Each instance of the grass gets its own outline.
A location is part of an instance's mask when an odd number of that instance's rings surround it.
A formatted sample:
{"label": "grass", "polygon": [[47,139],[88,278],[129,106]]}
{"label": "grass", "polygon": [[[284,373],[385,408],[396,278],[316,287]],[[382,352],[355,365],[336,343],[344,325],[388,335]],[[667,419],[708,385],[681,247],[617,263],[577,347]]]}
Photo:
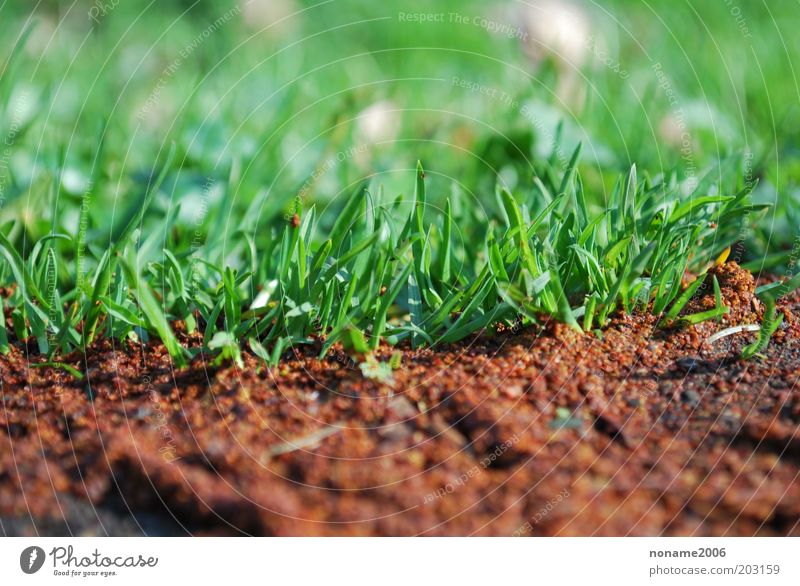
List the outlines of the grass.
{"label": "grass", "polygon": [[[434,346],[452,343],[488,329],[540,323],[554,318],[582,331],[604,326],[613,311],[650,310],[672,323],[703,281],[702,275],[720,253],[734,244],[746,220],[764,207],[751,204],[747,186],[732,194],[703,195],[714,190],[709,177],[688,197],[681,197],[676,179],[641,177],[633,166],[608,194],[586,194],[577,168],[580,146],[565,169],[545,167],[525,198],[518,198],[499,183],[495,192],[497,216],[486,221],[471,201],[457,191],[447,196],[443,210],[430,203],[422,165],[413,172],[413,197],[386,197],[378,185],[363,184],[355,190],[328,229],[314,206],[304,210],[299,204],[290,219],[279,221],[255,234],[237,233],[234,249],[226,249],[223,241],[209,241],[196,251],[171,214],[153,211],[152,202],[175,160],[171,149],[153,182],[113,236],[113,245],[100,254],[87,253],[78,264],[72,254],[76,247],[70,235],[55,234],[38,241],[25,259],[5,236],[0,237],[0,249],[18,286],[8,300],[17,339],[36,338],[41,353],[50,357],[84,347],[100,336],[138,340],[158,336],[180,368],[193,353],[208,351],[241,364],[239,340],[247,340],[253,352],[274,365],[289,346],[321,343],[321,356],[339,341],[352,353],[367,355],[382,342]],[[179,343],[170,324],[178,320],[203,332],[204,346],[190,350]],[[79,287],[76,272],[56,283],[57,266],[93,266],[95,278]],[[726,308],[719,306],[715,310],[681,317],[689,324],[720,317]],[[148,245],[144,234],[172,234],[170,249]],[[682,290],[681,283],[687,270],[699,275],[692,285]],[[589,201],[606,201],[602,207]]]}
{"label": "grass", "polygon": [[[353,356],[368,357],[382,343],[440,347],[485,331],[558,321],[584,333],[603,328],[615,312],[651,311],[663,326],[720,320],[727,311],[714,278],[715,308],[686,316],[685,309],[714,263],[728,252],[752,270],[787,273],[786,283],[759,291],[769,310],[757,341],[743,352],[750,357],[762,352],[780,321],[773,302],[799,285],[791,267],[800,212],[800,157],[791,131],[800,123],[795,84],[786,74],[800,54],[788,7],[747,7],[747,35],[723,3],[695,7],[656,2],[634,8],[613,2],[593,16],[592,38],[582,40],[589,59],[566,68],[554,53],[532,64],[516,39],[503,38],[480,26],[412,25],[398,19],[406,2],[301,4],[286,22],[254,27],[243,14],[218,22],[234,3],[144,12],[123,3],[97,21],[69,16],[58,2],[44,3],[28,23],[28,6],[12,2],[0,9],[0,129],[5,139],[0,156],[0,285],[17,285],[1,302],[10,314],[8,324],[0,319],[0,354],[16,341],[32,339],[49,364],[104,337],[122,340],[160,339],[179,368],[199,352],[241,364],[243,347],[273,365],[294,345],[315,344],[323,356],[338,342]],[[437,10],[504,20],[502,6],[446,1]],[[389,379],[393,366],[364,359],[365,374]],[[199,347],[182,345],[175,323],[203,338]],[[690,146],[665,138],[662,128],[678,123]],[[575,71],[580,86],[565,98],[556,88]],[[376,136],[368,107],[383,104]],[[614,66],[590,57],[602,49]],[[698,278],[684,288],[686,272]]]}

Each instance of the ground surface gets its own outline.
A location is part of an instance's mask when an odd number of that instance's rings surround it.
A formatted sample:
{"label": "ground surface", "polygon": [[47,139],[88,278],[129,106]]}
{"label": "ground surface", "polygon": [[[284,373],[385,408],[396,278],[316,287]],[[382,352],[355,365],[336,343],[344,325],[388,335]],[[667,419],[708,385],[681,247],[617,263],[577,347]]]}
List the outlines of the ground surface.
{"label": "ground surface", "polygon": [[[98,344],[88,355],[69,358],[89,375],[81,382],[61,370],[26,368],[41,359],[18,346],[1,363],[3,408],[0,412],[0,518],[4,534],[62,534],[475,535],[800,535],[800,392],[800,299],[796,294],[779,305],[786,318],[764,357],[744,363],[735,357],[754,334],[739,334],[705,345],[707,336],[733,323],[756,323],[761,312],[750,275],[729,264],[716,270],[730,314],[723,320],[685,329],[657,330],[649,317],[618,317],[602,337],[578,334],[561,325],[475,338],[472,342],[436,351],[406,352],[392,383],[370,380],[339,354],[318,362],[315,348],[301,349],[276,369],[261,368],[256,357],[245,355],[246,368],[214,367],[198,358],[190,370],[172,373],[164,348]],[[689,311],[714,306],[713,295],[693,300]]]}

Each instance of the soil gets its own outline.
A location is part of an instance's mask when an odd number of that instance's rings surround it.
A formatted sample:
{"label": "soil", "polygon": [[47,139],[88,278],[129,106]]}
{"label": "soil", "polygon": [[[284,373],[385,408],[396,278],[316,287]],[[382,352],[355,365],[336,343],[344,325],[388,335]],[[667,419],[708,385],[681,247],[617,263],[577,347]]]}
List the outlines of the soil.
{"label": "soil", "polygon": [[[289,353],[278,368],[266,368],[256,357],[244,352],[245,369],[197,357],[188,370],[172,371],[164,346],[100,341],[86,352],[61,359],[87,373],[82,381],[57,368],[28,368],[28,364],[46,360],[18,341],[1,363],[3,408],[0,412],[0,526],[5,535],[242,535],[800,535],[800,392],[800,296],[793,294],[778,304],[786,319],[762,357],[742,362],[737,354],[756,334],[743,332],[706,344],[710,334],[735,324],[758,323],[762,309],[754,294],[754,277],[731,263],[714,269],[731,312],[722,319],[690,327],[658,328],[650,315],[617,316],[601,335],[579,334],[560,324],[482,336],[434,351],[406,349],[392,380],[365,379],[360,368],[339,352],[318,361],[318,347],[300,347]],[[686,311],[714,307],[713,289],[708,285]],[[381,348],[380,357],[387,361],[394,348]],[[183,335],[184,343],[198,345],[197,338]]]}

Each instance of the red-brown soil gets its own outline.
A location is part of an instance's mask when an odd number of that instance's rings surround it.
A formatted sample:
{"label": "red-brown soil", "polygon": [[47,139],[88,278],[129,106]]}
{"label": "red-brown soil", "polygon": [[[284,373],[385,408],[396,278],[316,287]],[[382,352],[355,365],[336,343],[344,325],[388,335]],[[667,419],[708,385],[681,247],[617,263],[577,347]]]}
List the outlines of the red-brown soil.
{"label": "red-brown soil", "polygon": [[[761,311],[750,275],[731,264],[715,269],[731,312],[724,320],[681,329],[656,328],[652,316],[619,316],[601,336],[578,334],[561,325],[488,336],[434,351],[406,351],[392,383],[363,378],[360,370],[335,355],[317,361],[317,348],[300,348],[272,370],[245,352],[245,368],[216,367],[198,357],[186,371],[173,372],[163,346],[99,342],[88,353],[64,358],[88,374],[82,382],[54,368],[29,369],[27,364],[45,361],[19,344],[1,361],[3,409],[0,413],[0,520],[4,534],[475,535],[800,535],[800,392],[800,295],[789,296],[779,307],[787,317],[763,357],[741,362],[737,353],[755,334],[743,332],[706,345],[707,336],[731,324],[757,323]],[[693,300],[690,312],[713,306],[713,294]]]}

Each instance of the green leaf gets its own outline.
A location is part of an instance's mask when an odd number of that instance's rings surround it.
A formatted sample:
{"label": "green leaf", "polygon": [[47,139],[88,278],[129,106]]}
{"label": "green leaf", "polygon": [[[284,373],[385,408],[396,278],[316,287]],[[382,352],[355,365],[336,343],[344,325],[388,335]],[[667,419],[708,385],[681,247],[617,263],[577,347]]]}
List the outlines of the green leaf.
{"label": "green leaf", "polygon": [[10,351],[6,326],[6,321],[4,309],[4,299],[0,295],[0,354],[7,355]]}
{"label": "green leaf", "polygon": [[61,362],[45,362],[43,363],[30,363],[30,367],[35,368],[44,368],[48,367],[60,369],[65,370],[75,378],[79,380],[83,380],[84,376],[79,370],[65,363]]}
{"label": "green leaf", "polygon": [[695,325],[708,320],[715,319],[719,319],[729,311],[729,307],[723,306],[709,310],[686,315],[680,318],[680,322],[691,325]]}
{"label": "green leaf", "polygon": [[701,274],[681,293],[665,316],[666,321],[668,322],[677,318],[680,312],[693,296],[702,284],[706,273]]}
{"label": "green leaf", "polygon": [[785,315],[776,312],[775,300],[769,296],[764,299],[765,307],[765,311],[761,326],[756,341],[745,346],[741,352],[741,357],[745,359],[752,358],[761,352],[767,347],[772,336],[783,321]]}
{"label": "green leaf", "polygon": [[178,368],[184,367],[187,363],[185,350],[178,342],[168,322],[161,305],[156,299],[149,285],[139,275],[130,261],[123,261],[121,265],[126,275],[126,279],[131,290],[135,293],[138,304],[149,324],[158,334]]}
{"label": "green leaf", "polygon": [[361,355],[370,353],[370,349],[363,332],[354,326],[348,325],[344,330],[342,336],[342,344],[345,350],[352,354],[357,354]]}
{"label": "green leaf", "polygon": [[218,360],[233,360],[240,369],[245,367],[242,359],[238,341],[236,337],[231,333],[226,331],[217,331],[207,345],[209,349],[219,351],[219,355]]}
{"label": "green leaf", "polygon": [[719,195],[717,196],[708,196],[693,198],[677,206],[669,218],[669,222],[673,223],[687,215],[699,207],[715,203],[725,203],[736,198],[733,196],[725,196]]}
{"label": "green leaf", "polygon": [[105,297],[108,291],[115,266],[115,263],[110,249],[105,251],[99,262],[97,267],[94,281],[91,288],[91,294],[83,330],[84,334],[85,343],[89,344],[93,341],[96,334],[96,328],[101,315],[101,298]]}

